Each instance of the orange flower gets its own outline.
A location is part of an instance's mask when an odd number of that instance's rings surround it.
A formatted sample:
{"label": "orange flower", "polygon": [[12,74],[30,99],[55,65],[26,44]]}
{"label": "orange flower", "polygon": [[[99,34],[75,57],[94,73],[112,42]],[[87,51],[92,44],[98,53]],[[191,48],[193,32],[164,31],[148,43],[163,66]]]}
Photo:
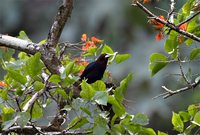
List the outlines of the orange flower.
{"label": "orange flower", "polygon": [[186,31],[187,29],[188,23],[185,23],[181,25],[180,24],[179,29]]}
{"label": "orange flower", "polygon": [[[156,30],[161,30],[164,26],[165,25],[159,22],[154,19],[150,19],[150,22]],[[160,16],[158,17],[162,20],[165,20],[164,16]]]}
{"label": "orange flower", "polygon": [[155,37],[156,41],[161,41],[159,40],[163,39],[164,36],[162,32],[158,32],[156,36]]}
{"label": "orange flower", "polygon": [[143,4],[146,4],[150,2],[152,0],[143,0]]}
{"label": "orange flower", "polygon": [[91,48],[95,48],[97,46],[93,43],[95,42],[91,42],[89,41],[85,43],[86,44],[82,46],[82,51],[86,51]]}
{"label": "orange flower", "polygon": [[0,81],[0,87],[4,87],[8,86],[4,81]]}
{"label": "orange flower", "polygon": [[79,57],[80,58],[75,58],[75,62],[79,65],[81,65],[85,67],[90,63],[86,61],[86,60]]}
{"label": "orange flower", "polygon": [[102,43],[102,40],[99,39],[93,36],[91,39],[93,43],[94,41],[94,44],[98,43],[96,44],[101,43]]}
{"label": "orange flower", "polygon": [[84,43],[87,39],[87,35],[86,34],[82,34],[81,42],[82,40]]}

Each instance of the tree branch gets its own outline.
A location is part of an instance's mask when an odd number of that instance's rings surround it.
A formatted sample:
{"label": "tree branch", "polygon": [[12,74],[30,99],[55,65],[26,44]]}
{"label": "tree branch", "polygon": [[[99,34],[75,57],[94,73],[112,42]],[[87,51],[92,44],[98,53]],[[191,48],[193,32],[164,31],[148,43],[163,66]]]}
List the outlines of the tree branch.
{"label": "tree branch", "polygon": [[158,98],[159,97],[163,97],[165,99],[173,95],[186,91],[192,89],[196,87],[200,84],[200,80],[198,80],[198,81],[191,84],[187,86],[174,91],[169,89],[164,86],[161,87],[167,92],[165,92],[153,98],[154,99]]}
{"label": "tree branch", "polygon": [[57,44],[63,29],[65,25],[65,24],[70,16],[73,8],[73,0],[63,0],[63,4],[60,7],[56,16],[55,17],[54,21],[48,35],[47,42],[48,47],[53,47],[55,48]]}
{"label": "tree branch", "polygon": [[146,13],[149,17],[154,19],[158,22],[165,25],[166,26],[171,29],[183,35],[196,41],[200,42],[200,37],[197,36],[189,32],[187,32],[183,30],[179,29],[179,27],[172,23],[170,23],[166,21],[161,19],[154,14],[141,4],[141,3],[137,1],[133,4],[132,5],[132,6],[136,6],[138,7]]}
{"label": "tree branch", "polygon": [[21,51],[25,52],[29,54],[35,54],[38,50],[39,52],[40,48],[36,43],[30,42],[29,42],[25,40],[20,39],[6,35],[1,35],[0,38],[0,46],[2,46],[10,48]]}

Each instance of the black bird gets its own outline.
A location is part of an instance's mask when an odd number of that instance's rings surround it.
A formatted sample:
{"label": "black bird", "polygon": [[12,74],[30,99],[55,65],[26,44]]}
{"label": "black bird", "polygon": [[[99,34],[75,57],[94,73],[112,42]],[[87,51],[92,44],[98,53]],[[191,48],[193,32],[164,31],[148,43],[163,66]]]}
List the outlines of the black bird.
{"label": "black bird", "polygon": [[101,54],[97,60],[88,64],[83,72],[80,77],[80,80],[86,79],[87,83],[91,84],[92,83],[96,82],[97,80],[101,80],[106,69],[108,60],[110,56],[109,54]]}

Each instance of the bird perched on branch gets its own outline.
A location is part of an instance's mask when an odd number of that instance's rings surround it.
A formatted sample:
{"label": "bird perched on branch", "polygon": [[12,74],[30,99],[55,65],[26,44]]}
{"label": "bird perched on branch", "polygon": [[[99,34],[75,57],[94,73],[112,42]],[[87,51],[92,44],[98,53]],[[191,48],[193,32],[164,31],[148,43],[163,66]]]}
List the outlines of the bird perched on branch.
{"label": "bird perched on branch", "polygon": [[92,83],[96,82],[97,80],[101,80],[105,71],[107,66],[108,60],[110,56],[109,54],[101,54],[97,60],[88,64],[83,72],[80,77],[80,81],[81,80],[85,79],[87,83],[91,84]]}

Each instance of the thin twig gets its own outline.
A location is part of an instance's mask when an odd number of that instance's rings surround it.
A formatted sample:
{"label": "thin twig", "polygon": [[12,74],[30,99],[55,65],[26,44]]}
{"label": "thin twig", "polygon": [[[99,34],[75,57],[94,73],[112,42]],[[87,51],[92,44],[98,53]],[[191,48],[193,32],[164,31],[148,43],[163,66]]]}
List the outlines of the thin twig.
{"label": "thin twig", "polygon": [[194,14],[190,16],[185,20],[181,22],[178,24],[177,25],[178,27],[187,22],[188,22],[198,15],[200,14],[200,11],[199,11]]}
{"label": "thin twig", "polygon": [[178,27],[174,24],[161,19],[155,15],[140,3],[141,2],[136,1],[133,5],[132,3],[132,6],[136,6],[143,10],[149,17],[154,19],[158,22],[165,25],[167,27],[168,27],[173,30],[183,35],[196,41],[200,42],[200,37],[197,36],[189,32],[187,32],[183,30],[179,29],[179,27]]}
{"label": "thin twig", "polygon": [[186,91],[192,89],[196,87],[200,84],[200,80],[198,80],[198,81],[191,84],[185,87],[175,90],[174,91],[169,89],[164,86],[161,87],[167,92],[162,93],[157,96],[156,96],[152,99],[155,99],[159,97],[163,97],[165,99],[173,95]]}

